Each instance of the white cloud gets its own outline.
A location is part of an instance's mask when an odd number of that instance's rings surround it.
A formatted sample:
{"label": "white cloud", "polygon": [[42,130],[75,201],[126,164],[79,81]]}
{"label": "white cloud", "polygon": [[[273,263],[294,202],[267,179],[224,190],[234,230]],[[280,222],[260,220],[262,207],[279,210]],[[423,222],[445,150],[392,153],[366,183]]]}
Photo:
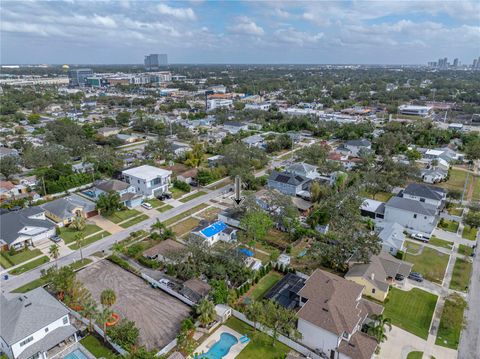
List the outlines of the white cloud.
{"label": "white cloud", "polygon": [[190,8],[177,8],[171,7],[165,4],[159,4],[157,7],[158,12],[163,15],[171,16],[179,20],[196,20],[196,15],[194,11]]}
{"label": "white cloud", "polygon": [[285,42],[296,45],[301,47],[308,44],[315,44],[324,37],[324,33],[319,33],[313,34],[305,32],[299,31],[293,28],[289,28],[287,29],[280,29],[276,31],[274,35],[275,35],[276,39],[282,42]]}
{"label": "white cloud", "polygon": [[251,20],[247,17],[239,17],[238,20],[237,24],[228,27],[228,31],[232,33],[243,35],[261,36],[265,34],[265,32],[263,28],[259,26],[253,21]]}

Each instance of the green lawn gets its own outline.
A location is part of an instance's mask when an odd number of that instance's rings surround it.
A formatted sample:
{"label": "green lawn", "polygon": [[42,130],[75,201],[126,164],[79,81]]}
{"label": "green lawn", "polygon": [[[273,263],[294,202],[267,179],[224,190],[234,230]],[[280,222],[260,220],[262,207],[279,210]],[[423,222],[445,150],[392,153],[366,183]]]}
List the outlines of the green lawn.
{"label": "green lawn", "polygon": [[466,256],[470,256],[473,252],[473,248],[470,246],[465,245],[461,244],[460,244],[458,249],[458,253]]}
{"label": "green lawn", "polygon": [[461,216],[463,212],[463,208],[458,208],[452,207],[447,209],[449,214],[455,216],[459,216],[459,217]]}
{"label": "green lawn", "polygon": [[279,281],[280,281],[283,275],[275,271],[271,271],[262,278],[259,281],[249,292],[247,295],[248,296],[256,301],[261,300],[266,293]]}
{"label": "green lawn", "polygon": [[[42,252],[38,249],[28,249],[28,248],[17,252],[16,251],[14,255],[11,255],[7,252],[2,252],[1,255],[3,256],[4,262],[1,263],[7,262],[11,264],[9,267],[12,266],[20,264],[26,261],[42,255]],[[3,267],[6,268],[8,267]]]}
{"label": "green lawn", "polygon": [[443,182],[438,186],[452,190],[459,191],[463,191],[467,175],[467,172],[461,170],[455,169],[451,169],[450,172],[449,180],[445,182]]}
{"label": "green lawn", "polygon": [[150,199],[144,202],[151,204],[153,208],[156,208],[161,206],[165,203],[156,198],[152,198],[154,199]]}
{"label": "green lawn", "polygon": [[449,255],[440,252],[431,248],[425,247],[420,255],[414,255],[407,253],[404,260],[413,264],[414,264],[412,271],[421,273],[425,279],[441,284],[443,280],[448,262],[449,258]]}
{"label": "green lawn", "polygon": [[16,275],[22,274],[39,266],[50,261],[49,257],[45,256],[43,256],[30,262],[24,264],[10,271],[9,270],[9,274]]}
{"label": "green lawn", "polygon": [[476,240],[477,232],[478,231],[476,228],[465,225],[464,228],[462,235],[462,237],[469,240],[474,241]]}
{"label": "green lawn", "polygon": [[239,334],[246,335],[251,339],[247,346],[236,356],[236,359],[250,359],[254,358],[269,359],[273,359],[284,358],[290,350],[290,348],[283,344],[277,341],[273,347],[272,344],[272,338],[257,330],[254,334],[254,328],[236,318],[232,317],[225,324],[239,333]]}
{"label": "green lawn", "polygon": [[185,192],[175,187],[172,187],[171,190],[172,195],[174,199],[177,199],[189,192]]}
{"label": "green lawn", "polygon": [[141,214],[141,212],[137,210],[133,209],[124,209],[126,210],[118,211],[108,216],[103,216],[107,219],[114,223],[119,223],[126,220],[139,215]]}
{"label": "green lawn", "polygon": [[407,252],[410,253],[415,254],[419,252],[422,246],[421,244],[409,241],[405,241],[405,245],[407,249]]}
{"label": "green lawn", "polygon": [[13,265],[3,256],[3,252],[0,256],[0,265],[3,269],[7,269],[11,267]]}
{"label": "green lawn", "polygon": [[452,232],[455,233],[457,232],[459,225],[459,223],[455,221],[447,220],[443,219],[438,223],[438,227],[446,231]]}
{"label": "green lawn", "polygon": [[74,270],[77,270],[84,267],[92,262],[92,260],[88,258],[83,258],[85,259],[76,261],[69,266]]}
{"label": "green lawn", "polygon": [[436,304],[437,300],[437,296],[417,288],[407,291],[403,291],[396,288],[391,288],[387,298],[388,300],[385,304],[384,316],[391,319],[393,324],[405,330],[426,340],[428,336],[430,325]]}
{"label": "green lawn", "polygon": [[43,277],[44,278],[41,277],[20,287],[19,287],[12,291],[14,293],[25,293],[38,287],[46,285],[48,282],[47,278]]}
{"label": "green lawn", "polygon": [[433,236],[432,236],[429,241],[429,244],[439,247],[445,248],[451,250],[453,246],[453,242],[448,241],[437,238],[439,237]]}
{"label": "green lawn", "polygon": [[142,215],[133,218],[119,225],[123,228],[127,228],[132,226],[145,220],[149,218],[146,214],[140,214]]}
{"label": "green lawn", "polygon": [[200,191],[185,197],[181,199],[180,198],[180,202],[186,203],[187,202],[194,199],[204,195],[208,192]]}
{"label": "green lawn", "polygon": [[365,191],[363,191],[359,194],[362,196],[375,200],[383,202],[387,202],[393,195],[392,193],[386,192],[381,192],[377,193],[374,195]]}
{"label": "green lawn", "polygon": [[162,213],[172,208],[173,208],[173,206],[168,204],[165,205],[158,208],[156,208],[156,210]]}
{"label": "green lawn", "polygon": [[181,236],[189,232],[198,226],[200,221],[195,218],[191,217],[189,218],[184,220],[180,222],[179,222],[173,226],[171,228],[177,236]]}
{"label": "green lawn", "polygon": [[60,236],[64,241],[67,244],[73,243],[75,240],[76,235],[80,233],[81,234],[85,237],[97,232],[102,231],[102,229],[96,225],[91,224],[87,224],[83,230],[81,231],[76,231],[76,230],[72,228],[66,227],[60,229]]}
{"label": "green lawn", "polygon": [[89,335],[84,338],[80,340],[80,343],[92,354],[97,358],[115,359],[117,357],[116,353],[111,350],[103,344],[101,340],[96,337],[92,335]]}
{"label": "green lawn", "polygon": [[[83,244],[83,248],[93,243],[110,235],[110,233],[106,231],[103,231],[99,233],[85,239],[84,238]],[[79,247],[76,242],[68,246],[70,249],[75,250],[79,249]]]}
{"label": "green lawn", "polygon": [[413,351],[409,353],[408,354],[406,359],[422,359],[423,355],[423,352],[417,351]]}
{"label": "green lawn", "polygon": [[480,177],[476,176],[474,176],[474,190],[472,199],[476,201],[480,201]]}
{"label": "green lawn", "polygon": [[177,215],[163,222],[164,224],[168,226],[178,221],[191,215],[192,214],[197,212],[209,206],[208,204],[204,203],[201,204],[196,206],[191,209]]}
{"label": "green lawn", "polygon": [[462,259],[457,257],[453,270],[452,277],[450,284],[450,289],[466,292],[466,288],[469,283],[472,271],[472,264],[467,260]]}
{"label": "green lawn", "polygon": [[446,299],[442,314],[435,344],[438,345],[453,349],[457,349],[459,343],[460,335],[463,326],[464,318],[463,320],[464,310],[468,304],[458,295],[452,295]]}
{"label": "green lawn", "polygon": [[213,190],[218,189],[232,183],[232,181],[231,179],[227,179],[220,182],[215,184],[215,185],[208,186],[208,188]]}

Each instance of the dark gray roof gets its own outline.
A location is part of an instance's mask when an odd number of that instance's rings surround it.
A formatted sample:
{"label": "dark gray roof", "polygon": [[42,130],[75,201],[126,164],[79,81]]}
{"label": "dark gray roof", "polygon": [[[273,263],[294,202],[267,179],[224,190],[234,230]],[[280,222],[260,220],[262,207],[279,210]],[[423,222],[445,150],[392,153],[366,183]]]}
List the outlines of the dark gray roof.
{"label": "dark gray roof", "polygon": [[436,215],[436,207],[430,204],[429,204],[415,200],[408,199],[400,197],[393,197],[386,203],[386,207],[391,207],[396,208],[415,213],[425,215],[432,216]]}
{"label": "dark gray roof", "polygon": [[110,180],[108,180],[96,183],[95,187],[105,192],[117,191],[121,191],[126,189],[131,186],[128,183],[124,182],[114,179]]}
{"label": "dark gray roof", "polygon": [[85,212],[89,212],[95,210],[95,203],[81,197],[73,193],[72,195],[49,202],[42,205],[42,208],[48,211],[58,217],[63,219],[71,217],[73,215],[72,211],[78,207],[82,207]]}
{"label": "dark gray roof", "polygon": [[246,123],[234,121],[228,121],[230,122],[226,122],[225,121],[224,126],[239,127],[242,127],[247,125]]}
{"label": "dark gray roof", "polygon": [[271,181],[288,184],[296,186],[298,186],[308,181],[310,181],[311,180],[305,177],[294,173],[273,171],[270,176],[268,180]]}
{"label": "dark gray roof", "polygon": [[34,216],[45,212],[44,211],[40,206],[31,206],[33,207],[28,207],[20,211],[21,214],[27,217]]}
{"label": "dark gray roof", "polygon": [[345,142],[345,144],[350,146],[354,146],[361,147],[359,146],[367,147],[371,146],[371,142],[365,139],[360,139],[356,140],[350,140]]}
{"label": "dark gray roof", "polygon": [[414,196],[422,197],[430,199],[439,200],[443,198],[446,193],[445,189],[438,187],[430,186],[422,184],[413,183],[409,184],[403,192],[404,194],[408,194]]}
{"label": "dark gray roof", "polygon": [[45,337],[31,345],[27,347],[24,351],[20,353],[16,359],[27,359],[39,352],[45,352],[57,345],[74,334],[77,330],[74,326],[70,325],[66,325],[58,328],[48,333]]}
{"label": "dark gray roof", "polygon": [[0,296],[0,333],[3,339],[10,345],[14,344],[46,326],[68,314],[69,310],[51,295],[44,288],[38,288],[9,300],[7,300],[4,296]]}
{"label": "dark gray roof", "polygon": [[44,228],[47,230],[54,228],[54,224],[48,220],[28,218],[31,216],[40,213],[32,207],[30,208],[14,212],[5,213],[0,215],[0,239],[9,245],[16,240],[19,236],[19,231],[23,228],[27,226]]}

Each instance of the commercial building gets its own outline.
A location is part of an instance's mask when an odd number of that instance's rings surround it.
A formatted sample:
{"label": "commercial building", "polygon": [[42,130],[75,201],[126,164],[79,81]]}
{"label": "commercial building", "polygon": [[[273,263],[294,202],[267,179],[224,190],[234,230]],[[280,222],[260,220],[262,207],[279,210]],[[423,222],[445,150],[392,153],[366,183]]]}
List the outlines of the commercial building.
{"label": "commercial building", "polygon": [[400,105],[398,109],[400,114],[407,115],[426,117],[432,114],[432,110],[433,110],[431,106],[426,106],[406,105]]}
{"label": "commercial building", "polygon": [[167,54],[151,54],[149,55],[145,55],[144,63],[146,71],[151,71],[158,70],[161,66],[165,66],[168,65],[168,61]]}
{"label": "commercial building", "polygon": [[91,77],[95,76],[94,75],[93,71],[89,68],[83,68],[81,69],[77,69],[69,70],[68,75],[69,81],[69,85],[75,87],[84,87],[87,83],[87,78]]}

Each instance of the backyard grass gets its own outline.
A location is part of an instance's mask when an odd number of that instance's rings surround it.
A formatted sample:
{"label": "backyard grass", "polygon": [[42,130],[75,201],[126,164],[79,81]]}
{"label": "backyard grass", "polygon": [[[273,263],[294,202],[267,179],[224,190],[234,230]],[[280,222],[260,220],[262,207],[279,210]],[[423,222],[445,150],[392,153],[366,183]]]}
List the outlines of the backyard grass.
{"label": "backyard grass", "polygon": [[467,304],[464,299],[457,295],[452,295],[446,299],[442,314],[435,344],[438,345],[453,349],[457,349],[459,342],[461,330],[462,330],[464,321],[463,317],[465,307],[466,309]]}
{"label": "backyard grass", "polygon": [[429,241],[429,244],[439,247],[445,248],[451,250],[453,247],[453,242],[448,241],[437,238],[439,237],[433,236],[432,236]]}
{"label": "backyard grass", "polygon": [[474,176],[474,188],[473,195],[472,199],[475,201],[480,201],[480,177],[476,176]]}
{"label": "backyard grass", "polygon": [[[3,257],[1,263],[2,265],[5,269],[10,267],[16,265],[20,264],[26,261],[42,255],[42,252],[38,249],[24,249],[22,250],[17,252],[16,251],[14,255],[11,255],[7,252],[1,252],[1,256]],[[7,264],[7,263],[11,264],[8,267],[4,266],[3,263]]]}
{"label": "backyard grass", "polygon": [[403,291],[396,288],[391,288],[387,298],[389,298],[385,305],[384,317],[392,319],[392,324],[405,330],[426,340],[428,336],[430,325],[437,301],[437,296],[417,288],[407,291]]}
{"label": "backyard grass", "polygon": [[43,256],[39,258],[31,261],[20,266],[10,271],[9,270],[9,274],[16,275],[22,274],[39,266],[50,261],[49,257],[45,256]]}
{"label": "backyard grass", "polygon": [[459,223],[455,221],[447,220],[446,220],[442,218],[438,224],[438,227],[446,231],[452,232],[455,233],[457,232],[459,225]]}
{"label": "backyard grass", "polygon": [[453,190],[462,192],[464,188],[466,179],[467,177],[467,172],[457,169],[452,168],[450,171],[449,181],[443,182],[438,186],[451,190]]}
{"label": "backyard grass", "polygon": [[475,228],[468,225],[465,225],[464,229],[463,230],[462,237],[469,240],[474,241],[476,240],[476,238],[478,230]]}
{"label": "backyard grass", "polygon": [[157,208],[156,209],[156,210],[162,213],[172,208],[173,208],[173,206],[168,204],[165,205]]}
{"label": "backyard grass", "polygon": [[456,258],[455,263],[453,270],[452,277],[450,284],[450,289],[466,292],[466,289],[469,283],[472,271],[472,264],[467,260],[460,258]]}
{"label": "backyard grass", "polygon": [[81,234],[85,237],[97,232],[102,231],[102,229],[96,225],[91,224],[87,224],[83,230],[82,231],[78,231],[72,228],[66,227],[61,228],[60,231],[60,237],[64,240],[65,244],[69,244],[74,242],[77,234]]}
{"label": "backyard grass", "polygon": [[112,222],[117,224],[128,219],[132,218],[141,214],[142,213],[137,210],[133,209],[124,209],[126,210],[118,211],[108,216],[104,216],[104,217]]}
{"label": "backyard grass", "polygon": [[156,198],[152,198],[154,199],[150,199],[145,202],[148,203],[154,208],[156,208],[161,206],[165,203]]}
{"label": "backyard grass", "polygon": [[198,212],[203,209],[209,206],[208,204],[203,203],[201,204],[196,206],[189,210],[179,214],[163,222],[166,226],[168,226],[189,216],[194,213]]}
{"label": "backyard grass", "polygon": [[[82,248],[84,248],[89,245],[93,243],[110,235],[112,233],[110,233],[106,231],[103,231],[99,233],[85,239],[84,240],[82,244]],[[79,246],[74,242],[74,243],[69,245],[68,247],[73,250],[75,250],[79,249]]]}
{"label": "backyard grass", "polygon": [[105,346],[104,346],[102,342],[94,336],[89,335],[84,338],[80,340],[80,343],[92,354],[97,358],[115,359],[118,356],[114,352]]}
{"label": "backyard grass", "polygon": [[172,227],[171,228],[177,236],[181,236],[189,232],[193,229],[199,225],[199,220],[195,218],[191,217],[187,219],[176,224]]}
{"label": "backyard grass", "polygon": [[247,295],[249,297],[256,301],[261,300],[266,293],[279,281],[280,281],[283,275],[275,271],[271,271],[262,278],[259,281],[249,292]]}
{"label": "backyard grass", "polygon": [[423,355],[423,352],[417,351],[413,351],[409,353],[408,354],[406,359],[422,359]]}
{"label": "backyard grass", "polygon": [[364,191],[363,191],[359,194],[361,195],[370,199],[371,199],[383,202],[387,202],[393,195],[393,193],[385,192],[381,192],[377,193],[374,195],[368,192]]}
{"label": "backyard grass", "polygon": [[414,264],[412,271],[421,273],[427,280],[441,284],[443,280],[448,262],[449,258],[449,255],[440,252],[432,248],[424,247],[422,253],[419,255],[414,255],[407,253],[405,257],[405,261]]}
{"label": "backyard grass", "polygon": [[470,256],[473,252],[473,248],[470,246],[465,245],[461,244],[460,244],[458,249],[458,253],[466,256]]}
{"label": "backyard grass", "polygon": [[195,193],[185,197],[179,200],[180,202],[185,203],[189,201],[204,195],[207,193],[203,191],[199,191]]}
{"label": "backyard grass", "polygon": [[236,318],[232,317],[224,324],[241,334],[246,335],[251,339],[249,343],[236,357],[236,359],[251,359],[253,358],[270,359],[284,358],[291,349],[284,344],[277,341],[273,347],[272,344],[272,338],[257,330],[254,334],[254,328]]}
{"label": "backyard grass", "polygon": [[135,217],[127,221],[120,224],[121,227],[123,228],[127,228],[144,221],[145,220],[149,218],[146,214],[142,214],[142,215]]}
{"label": "backyard grass", "polygon": [[409,241],[405,241],[405,245],[407,249],[407,253],[415,254],[419,252],[422,246],[422,245],[419,244],[414,242]]}

